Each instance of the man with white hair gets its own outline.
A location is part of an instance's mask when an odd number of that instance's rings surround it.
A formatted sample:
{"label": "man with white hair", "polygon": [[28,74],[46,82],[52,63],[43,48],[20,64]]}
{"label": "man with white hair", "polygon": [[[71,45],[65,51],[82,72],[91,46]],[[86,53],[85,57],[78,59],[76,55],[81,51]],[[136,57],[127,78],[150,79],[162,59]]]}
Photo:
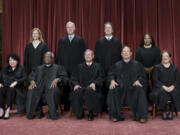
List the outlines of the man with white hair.
{"label": "man with white hair", "polygon": [[[69,78],[74,67],[83,62],[83,55],[86,48],[84,40],[80,37],[75,35],[75,23],[70,21],[66,23],[66,30],[68,35],[64,37],[59,40],[58,45],[56,57],[56,63],[59,65],[64,66],[69,76]],[[68,98],[69,100],[69,96],[70,90],[69,86],[65,86],[64,88],[63,97],[64,106],[64,110],[67,111],[69,110],[69,106],[70,104]]]}
{"label": "man with white hair", "polygon": [[88,120],[90,120],[90,121],[94,119],[94,112],[96,113],[100,113],[102,112],[103,102],[104,101],[101,89],[102,83],[105,79],[105,76],[102,68],[101,65],[95,62],[93,62],[94,57],[94,53],[92,50],[88,49],[87,49],[84,54],[84,56],[85,62],[82,63],[77,66],[74,70],[71,77],[72,87],[73,85],[73,90],[70,97],[72,108],[73,113],[75,114],[78,119],[82,119],[84,117],[84,113],[83,106],[85,104],[87,108],[88,113]]}
{"label": "man with white hair", "polygon": [[53,63],[54,54],[51,52],[46,52],[44,56],[44,63],[46,63],[42,65],[37,67],[30,75],[28,79],[29,86],[28,89],[26,103],[26,115],[28,119],[33,119],[36,115],[36,118],[43,118],[42,105],[47,104],[48,106],[48,113],[47,118],[54,119],[52,120],[57,119],[57,110],[59,102],[60,95],[60,91],[59,86],[67,82],[67,74],[63,68],[61,66],[54,64]]}

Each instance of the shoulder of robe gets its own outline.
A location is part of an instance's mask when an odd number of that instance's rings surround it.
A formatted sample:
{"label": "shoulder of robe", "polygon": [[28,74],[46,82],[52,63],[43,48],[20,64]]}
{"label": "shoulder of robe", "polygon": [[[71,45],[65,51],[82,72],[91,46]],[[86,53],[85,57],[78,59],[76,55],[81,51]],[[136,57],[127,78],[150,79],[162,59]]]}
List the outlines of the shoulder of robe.
{"label": "shoulder of robe", "polygon": [[161,70],[163,69],[163,68],[162,64],[158,64],[154,66],[154,69],[158,70],[156,69]]}
{"label": "shoulder of robe", "polygon": [[17,67],[20,69],[25,69],[24,66],[20,65]]}
{"label": "shoulder of robe", "polygon": [[121,60],[117,62],[113,65],[111,66],[118,66],[122,65],[123,61]]}
{"label": "shoulder of robe", "polygon": [[30,41],[26,46],[26,48],[29,48],[32,44]]}
{"label": "shoulder of robe", "polygon": [[61,41],[64,41],[68,39],[68,36],[65,36],[61,38],[60,37],[59,42]]}
{"label": "shoulder of robe", "polygon": [[40,43],[44,46],[46,46],[48,45],[44,42],[42,42]]}
{"label": "shoulder of robe", "polygon": [[102,37],[98,39],[97,42],[103,42],[105,39],[105,37]]}
{"label": "shoulder of robe", "polygon": [[116,37],[113,36],[112,39],[115,41],[120,42],[120,39]]}
{"label": "shoulder of robe", "polygon": [[178,68],[174,65],[171,64],[172,67],[175,72],[177,70],[178,72]]}
{"label": "shoulder of robe", "polygon": [[136,49],[136,53],[140,52],[142,49],[141,47],[140,47]]}

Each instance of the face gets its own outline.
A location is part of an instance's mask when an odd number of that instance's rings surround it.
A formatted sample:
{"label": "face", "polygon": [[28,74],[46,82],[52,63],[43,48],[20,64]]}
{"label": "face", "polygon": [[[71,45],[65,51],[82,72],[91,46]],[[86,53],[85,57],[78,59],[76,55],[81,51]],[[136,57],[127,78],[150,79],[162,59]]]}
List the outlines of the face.
{"label": "face", "polygon": [[70,23],[68,23],[66,27],[67,34],[69,35],[73,35],[75,31],[75,27],[74,24]]}
{"label": "face", "polygon": [[51,54],[47,53],[44,55],[44,63],[47,64],[51,64],[52,62],[52,58]]}
{"label": "face", "polygon": [[113,29],[111,25],[110,24],[106,24],[105,26],[104,33],[105,31],[105,35],[112,35],[113,31]]}
{"label": "face", "polygon": [[40,36],[38,30],[34,30],[32,34],[33,41],[34,40],[38,40]]}
{"label": "face", "polygon": [[12,68],[16,67],[18,63],[17,60],[14,59],[10,57],[9,60],[9,64]]}
{"label": "face", "polygon": [[165,51],[162,55],[162,63],[166,64],[170,63],[171,58],[170,57],[168,53],[166,52]]}
{"label": "face", "polygon": [[84,57],[86,62],[91,62],[93,60],[94,56],[94,54],[90,51],[86,51]]}
{"label": "face", "polygon": [[144,44],[146,45],[150,45],[151,43],[151,39],[150,34],[149,36],[148,34],[144,36]]}
{"label": "face", "polygon": [[123,59],[126,60],[131,58],[132,52],[131,53],[130,48],[126,47],[122,50],[122,53],[121,54]]}

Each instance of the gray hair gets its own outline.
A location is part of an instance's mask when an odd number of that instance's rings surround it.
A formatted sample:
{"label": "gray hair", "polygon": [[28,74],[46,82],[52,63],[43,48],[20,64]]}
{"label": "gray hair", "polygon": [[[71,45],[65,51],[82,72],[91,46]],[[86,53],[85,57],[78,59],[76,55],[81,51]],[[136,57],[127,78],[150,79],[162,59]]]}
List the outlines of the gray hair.
{"label": "gray hair", "polygon": [[71,21],[68,21],[66,24],[66,28],[68,24],[72,24],[75,28],[75,23]]}
{"label": "gray hair", "polygon": [[47,51],[44,55],[45,57],[46,54],[50,54],[51,58],[54,58],[54,53],[49,51]]}
{"label": "gray hair", "polygon": [[90,49],[86,49],[84,53],[85,54],[87,52],[91,52],[92,54],[93,55],[94,55],[94,51]]}

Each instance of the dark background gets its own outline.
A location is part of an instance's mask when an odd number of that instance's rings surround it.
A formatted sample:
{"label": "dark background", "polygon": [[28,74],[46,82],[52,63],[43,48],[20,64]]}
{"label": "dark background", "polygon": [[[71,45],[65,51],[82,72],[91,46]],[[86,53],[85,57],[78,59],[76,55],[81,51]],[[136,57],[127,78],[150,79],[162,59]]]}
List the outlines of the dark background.
{"label": "dark background", "polygon": [[2,26],[2,63],[5,64],[5,58],[8,54],[14,52],[21,56],[21,64],[23,60],[25,46],[29,42],[30,32],[33,27],[38,27],[42,30],[43,36],[51,51],[55,52],[59,38],[65,36],[66,34],[65,26],[66,22],[70,20],[76,22],[76,34],[81,36],[84,38],[88,48],[94,49],[97,40],[104,35],[104,23],[107,21],[111,21],[114,25],[114,35],[121,39],[122,43],[131,47],[135,50],[139,45],[141,37],[144,33],[148,33],[152,34],[156,41],[156,45],[160,47],[160,49],[168,49],[173,55],[173,63],[179,67],[180,67],[180,63],[179,59],[180,55],[180,0],[4,0],[3,3]]}

